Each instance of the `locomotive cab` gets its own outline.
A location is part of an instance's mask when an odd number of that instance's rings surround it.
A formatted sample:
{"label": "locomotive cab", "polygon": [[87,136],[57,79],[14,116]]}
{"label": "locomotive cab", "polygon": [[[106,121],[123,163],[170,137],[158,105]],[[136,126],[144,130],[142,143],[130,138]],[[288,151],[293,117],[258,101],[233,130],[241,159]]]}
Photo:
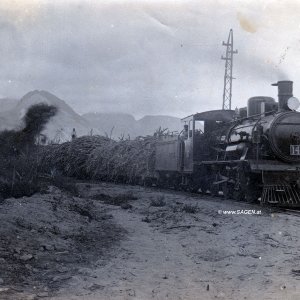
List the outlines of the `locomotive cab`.
{"label": "locomotive cab", "polygon": [[200,187],[205,190],[203,186],[207,184],[207,166],[202,162],[216,159],[217,152],[213,145],[220,143],[220,136],[223,143],[225,143],[225,139],[230,123],[236,116],[234,110],[215,110],[194,114],[182,119],[183,125],[183,129],[179,135],[173,136],[162,136],[156,145],[156,154],[155,169],[159,179],[163,185],[168,184],[175,186],[180,184],[184,186],[195,187],[195,190]]}
{"label": "locomotive cab", "polygon": [[221,142],[220,139],[225,140],[226,133],[228,129],[228,125],[224,127],[224,124],[229,124],[236,116],[235,111],[231,110],[214,110],[201,113],[197,113],[182,119],[184,123],[188,128],[188,134],[184,135],[182,148],[183,152],[183,172],[193,172],[197,171],[198,167],[201,162],[216,159],[218,151],[213,146]]}

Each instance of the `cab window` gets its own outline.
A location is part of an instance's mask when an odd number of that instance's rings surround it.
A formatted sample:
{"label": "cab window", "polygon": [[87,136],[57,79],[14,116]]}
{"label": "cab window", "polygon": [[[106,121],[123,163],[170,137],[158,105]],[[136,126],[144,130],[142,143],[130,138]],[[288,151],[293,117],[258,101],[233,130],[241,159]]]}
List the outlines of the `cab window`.
{"label": "cab window", "polygon": [[195,135],[202,135],[204,132],[204,121],[195,121]]}

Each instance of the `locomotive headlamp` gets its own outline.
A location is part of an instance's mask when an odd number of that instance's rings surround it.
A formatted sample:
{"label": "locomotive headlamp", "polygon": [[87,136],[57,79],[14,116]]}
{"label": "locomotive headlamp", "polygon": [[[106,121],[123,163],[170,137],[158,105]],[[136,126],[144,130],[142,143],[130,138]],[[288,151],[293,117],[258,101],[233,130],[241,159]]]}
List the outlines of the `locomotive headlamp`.
{"label": "locomotive headlamp", "polygon": [[294,97],[290,97],[287,101],[287,105],[290,110],[297,110],[300,106],[300,102],[298,98]]}

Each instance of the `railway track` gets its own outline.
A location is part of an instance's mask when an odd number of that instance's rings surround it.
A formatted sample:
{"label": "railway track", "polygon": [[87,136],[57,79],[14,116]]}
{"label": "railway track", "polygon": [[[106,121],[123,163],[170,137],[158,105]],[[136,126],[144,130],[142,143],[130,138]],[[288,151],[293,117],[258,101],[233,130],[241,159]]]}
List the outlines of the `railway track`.
{"label": "railway track", "polygon": [[[209,193],[196,192],[192,192],[184,190],[175,189],[171,187],[160,187],[153,185],[154,186],[132,185],[135,186],[140,186],[148,189],[170,193],[185,196],[189,196],[197,198],[211,201],[216,202],[222,202],[240,204],[249,209],[261,210],[261,209],[265,210],[269,213],[283,213],[291,215],[300,216],[300,208],[298,209],[287,208],[281,207],[277,207],[269,205],[263,205],[259,203],[261,202],[251,203],[243,201],[239,201],[235,199],[229,198],[225,199],[222,194],[216,195],[212,195]],[[129,185],[125,183],[118,183],[114,182],[113,184]],[[96,181],[91,180],[90,183],[100,183]],[[85,181],[79,181],[81,183],[85,183]]]}
{"label": "railway track", "polygon": [[286,214],[290,215],[299,216],[300,218],[300,209],[296,210],[298,209],[293,209],[283,208],[280,210]]}
{"label": "railway track", "polygon": [[163,190],[164,191],[178,194],[187,195],[194,197],[204,196],[206,198],[211,200],[215,202],[225,202],[229,203],[242,204],[243,206],[250,207],[254,209],[268,209],[270,213],[283,213],[291,215],[299,216],[300,218],[300,208],[293,209],[291,208],[278,207],[270,205],[261,204],[260,202],[252,203],[247,202],[243,201],[240,201],[230,198],[225,199],[222,194],[216,195],[211,195],[210,193],[192,192],[170,188],[165,187],[165,188],[154,186],[150,187],[148,186],[147,188],[159,190]]}

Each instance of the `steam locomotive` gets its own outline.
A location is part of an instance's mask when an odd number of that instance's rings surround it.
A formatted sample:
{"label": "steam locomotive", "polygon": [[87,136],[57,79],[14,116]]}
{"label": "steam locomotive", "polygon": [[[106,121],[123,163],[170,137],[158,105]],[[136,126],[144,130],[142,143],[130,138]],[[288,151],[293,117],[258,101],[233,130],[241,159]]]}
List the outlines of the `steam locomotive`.
{"label": "steam locomotive", "polygon": [[263,204],[271,204],[281,206],[300,207],[300,113],[296,111],[300,104],[299,100],[293,96],[293,81],[279,81],[272,86],[278,86],[278,103],[272,97],[253,97],[249,99],[247,107],[235,111],[231,110],[214,110],[194,114],[182,119],[184,125],[181,133],[177,135],[169,135],[161,137],[156,147],[156,159],[155,166],[157,184],[196,191],[209,192],[213,195],[222,194],[227,198],[250,202],[259,201]]}

